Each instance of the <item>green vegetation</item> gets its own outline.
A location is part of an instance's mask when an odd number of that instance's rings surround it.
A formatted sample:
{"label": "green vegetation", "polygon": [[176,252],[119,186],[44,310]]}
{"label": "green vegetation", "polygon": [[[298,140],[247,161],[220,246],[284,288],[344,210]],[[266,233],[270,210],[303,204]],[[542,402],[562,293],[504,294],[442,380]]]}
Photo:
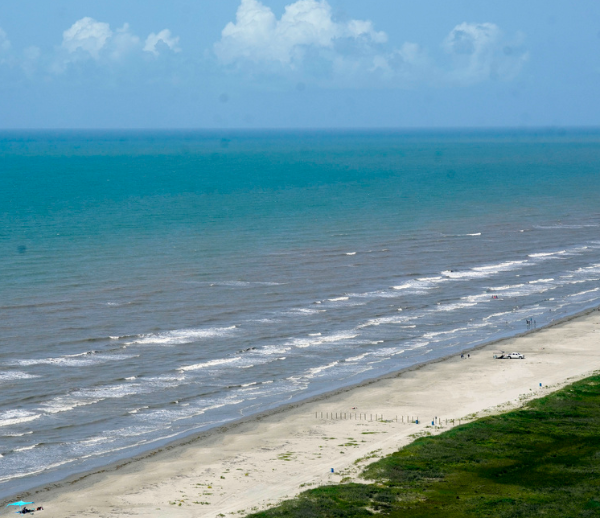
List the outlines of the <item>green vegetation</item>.
{"label": "green vegetation", "polygon": [[288,453],[280,454],[277,457],[279,460],[290,461],[294,459],[293,454],[294,456],[294,452],[286,452]]}
{"label": "green vegetation", "polygon": [[523,409],[485,418],[450,430],[440,435],[420,438],[405,448],[366,467],[362,476],[368,483],[361,484],[353,483],[321,487],[304,492],[296,499],[284,502],[278,507],[252,515],[256,518],[310,518],[383,516],[404,517],[554,517],[577,517],[600,516],[600,375],[576,383],[549,396],[529,402]]}

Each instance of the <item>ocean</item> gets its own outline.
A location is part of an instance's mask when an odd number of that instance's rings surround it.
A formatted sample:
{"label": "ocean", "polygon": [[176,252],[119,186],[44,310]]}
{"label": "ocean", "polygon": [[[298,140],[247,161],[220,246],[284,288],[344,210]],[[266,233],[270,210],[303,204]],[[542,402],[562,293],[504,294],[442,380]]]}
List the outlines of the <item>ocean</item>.
{"label": "ocean", "polygon": [[600,130],[480,131],[343,131],[1,132],[0,146],[0,496],[7,496],[164,445],[168,442],[257,413],[537,327],[600,304]]}

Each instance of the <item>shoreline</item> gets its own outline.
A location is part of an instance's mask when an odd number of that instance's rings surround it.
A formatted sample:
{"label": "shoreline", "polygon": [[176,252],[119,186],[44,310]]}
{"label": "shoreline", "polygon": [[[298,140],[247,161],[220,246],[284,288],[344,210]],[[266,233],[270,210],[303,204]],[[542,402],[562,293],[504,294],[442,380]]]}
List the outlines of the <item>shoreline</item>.
{"label": "shoreline", "polygon": [[[410,366],[397,371],[342,387],[295,402],[285,404],[275,408],[240,418],[225,425],[190,435],[137,455],[110,463],[103,467],[77,473],[53,483],[45,484],[13,495],[36,501],[45,496],[45,500],[58,500],[69,493],[98,486],[115,477],[144,473],[148,467],[156,467],[163,463],[172,463],[171,457],[181,456],[193,450],[211,449],[216,443],[225,441],[232,436],[253,432],[262,425],[267,428],[282,423],[276,417],[286,413],[290,419],[297,418],[300,410],[306,410],[324,403],[334,403],[338,400],[348,399],[348,395],[355,394],[365,393],[376,386],[411,377],[424,370],[436,371],[436,367],[450,363],[463,353],[471,353],[494,347],[500,343],[506,343],[534,338],[566,325],[591,318],[600,308],[597,306],[557,320],[540,328],[530,329],[516,335],[495,340]],[[195,507],[196,511],[208,511],[212,516],[221,511]],[[2,506],[11,500],[3,497]],[[314,416],[315,424],[321,425]],[[566,383],[566,379],[561,377],[562,383]],[[79,510],[79,516],[85,511]],[[600,368],[600,364],[596,364],[596,368]],[[162,479],[158,475],[157,482]],[[591,367],[586,362],[585,367]],[[172,476],[170,472],[165,477]],[[587,373],[589,369],[582,369]],[[370,441],[376,445],[377,441]]]}

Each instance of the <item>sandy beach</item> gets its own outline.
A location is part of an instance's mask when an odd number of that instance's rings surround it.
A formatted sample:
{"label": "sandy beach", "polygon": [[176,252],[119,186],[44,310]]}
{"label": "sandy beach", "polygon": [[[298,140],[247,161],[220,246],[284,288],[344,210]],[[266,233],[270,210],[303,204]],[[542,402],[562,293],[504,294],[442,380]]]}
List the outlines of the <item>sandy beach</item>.
{"label": "sandy beach", "polygon": [[[420,434],[439,432],[474,418],[515,408],[527,401],[600,370],[600,313],[596,310],[552,326],[470,351],[470,358],[461,359],[458,355],[276,411],[153,452],[138,459],[113,465],[100,472],[89,474],[32,492],[14,496],[45,506],[44,517],[99,516],[198,517],[248,513],[262,509],[317,485],[356,479],[363,466],[407,444]],[[500,350],[522,352],[526,360],[495,360],[492,356]],[[412,422],[418,416],[419,424]]]}

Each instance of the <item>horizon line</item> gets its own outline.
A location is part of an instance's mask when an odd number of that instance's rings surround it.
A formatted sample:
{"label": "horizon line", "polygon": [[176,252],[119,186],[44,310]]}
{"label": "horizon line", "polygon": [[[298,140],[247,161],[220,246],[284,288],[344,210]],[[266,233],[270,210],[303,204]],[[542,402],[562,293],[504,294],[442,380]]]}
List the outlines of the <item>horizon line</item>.
{"label": "horizon line", "polygon": [[414,127],[408,126],[371,126],[361,127],[357,126],[349,127],[308,127],[224,127],[63,127],[0,128],[0,133],[13,132],[72,131],[86,131],[90,132],[101,131],[120,131],[124,132],[137,131],[164,131],[168,132],[201,131],[238,131],[242,132],[263,131],[284,131],[288,132],[297,131],[310,131],[319,132],[342,131],[426,131],[535,131],[559,132],[564,131],[600,130],[600,124],[596,125],[568,125],[510,126],[418,126]]}

